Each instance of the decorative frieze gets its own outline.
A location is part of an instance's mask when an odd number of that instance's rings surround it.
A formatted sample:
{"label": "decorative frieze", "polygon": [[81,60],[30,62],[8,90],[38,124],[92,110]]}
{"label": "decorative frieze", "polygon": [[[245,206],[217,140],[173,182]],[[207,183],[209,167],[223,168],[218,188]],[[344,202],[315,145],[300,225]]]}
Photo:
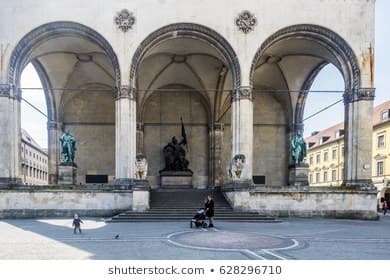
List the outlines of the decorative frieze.
{"label": "decorative frieze", "polygon": [[136,89],[131,87],[127,85],[123,85],[118,89],[117,90],[117,98],[128,98],[132,100],[135,100],[136,98]]}
{"label": "decorative frieze", "polygon": [[352,89],[351,91],[345,91],[344,96],[343,94],[344,102],[345,104],[350,103],[357,101],[364,100],[374,100],[375,96],[375,88],[360,88],[356,89]]}
{"label": "decorative frieze", "polygon": [[239,30],[240,30],[245,34],[249,33],[250,31],[254,30],[255,25],[257,24],[257,20],[255,16],[248,11],[242,11],[235,20],[235,23]]}
{"label": "decorative frieze", "polygon": [[359,100],[374,100],[375,96],[375,88],[359,88],[357,93],[358,99]]}
{"label": "decorative frieze", "polygon": [[118,29],[119,29],[124,32],[126,32],[130,29],[131,29],[135,22],[135,16],[134,18],[133,13],[130,12],[126,9],[123,9],[123,10],[117,13],[117,15],[114,19]]}
{"label": "decorative frieze", "polygon": [[237,101],[243,99],[247,99],[252,100],[253,96],[253,90],[251,87],[243,86],[238,88],[233,92],[232,97],[232,101]]}

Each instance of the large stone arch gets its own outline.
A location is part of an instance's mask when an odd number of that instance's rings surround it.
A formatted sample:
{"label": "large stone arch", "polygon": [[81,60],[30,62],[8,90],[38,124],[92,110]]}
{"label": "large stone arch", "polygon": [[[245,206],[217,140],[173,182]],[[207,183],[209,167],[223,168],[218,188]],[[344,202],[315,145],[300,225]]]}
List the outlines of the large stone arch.
{"label": "large stone arch", "polygon": [[[120,78],[121,78],[118,58],[109,42],[98,32],[89,27],[76,22],[64,21],[57,21],[44,24],[33,29],[22,38],[15,47],[11,56],[8,69],[8,83],[16,88],[20,88],[20,76],[24,68],[31,59],[30,55],[33,48],[44,41],[58,37],[70,36],[86,38],[95,43],[103,49],[112,63],[115,73],[116,86],[120,88]],[[43,74],[43,68],[36,63],[33,63],[39,75]],[[49,120],[55,120],[56,116],[50,116],[55,111],[48,111]],[[47,104],[47,108],[53,108],[54,104]],[[48,75],[43,75],[40,80],[46,79]],[[53,99],[50,97],[46,97],[47,102],[48,101]],[[43,84],[49,85],[48,81]],[[45,91],[45,95],[50,92]],[[17,90],[15,94],[19,94]]]}
{"label": "large stone arch", "polygon": [[210,28],[202,25],[191,23],[175,23],[160,28],[149,35],[143,40],[133,55],[130,73],[130,86],[137,89],[137,70],[145,55],[153,46],[165,40],[178,37],[194,37],[198,39],[206,41],[219,51],[226,60],[232,73],[233,88],[238,88],[241,83],[241,74],[239,61],[235,52],[227,40],[218,33]]}
{"label": "large stone arch", "polygon": [[[47,23],[36,27],[21,38],[13,50],[10,59],[8,66],[7,79],[8,84],[16,90],[11,91],[11,95],[18,100],[21,98],[20,83],[21,74],[25,66],[31,62],[35,68],[41,80],[44,90],[47,105],[48,115],[49,162],[49,183],[57,183],[59,155],[58,139],[61,128],[59,124],[59,110],[60,100],[56,99],[50,78],[45,68],[34,55],[34,50],[38,47],[53,39],[70,38],[77,38],[87,41],[96,46],[106,55],[108,60],[112,64],[113,74],[114,86],[120,88],[120,80],[121,76],[118,58],[111,45],[101,34],[92,28],[79,23],[68,21],[58,21]],[[20,131],[20,123],[18,126]],[[20,118],[20,116],[15,117]]]}
{"label": "large stone arch", "polygon": [[[289,26],[279,30],[266,39],[256,53],[251,65],[250,76],[250,83],[252,85],[257,64],[260,58],[269,47],[277,42],[291,38],[303,38],[315,41],[325,47],[337,60],[339,64],[339,69],[344,79],[345,85],[345,93],[344,98],[347,100],[354,100],[356,97],[357,91],[360,87],[360,70],[357,58],[354,52],[348,43],[339,35],[335,32],[327,28],[318,25],[306,24],[299,24],[297,25]],[[319,63],[308,76],[302,86],[298,99],[294,116],[294,122],[296,125],[296,129],[302,130],[304,104],[307,94],[307,90],[309,90],[315,78],[320,71],[327,63]]]}

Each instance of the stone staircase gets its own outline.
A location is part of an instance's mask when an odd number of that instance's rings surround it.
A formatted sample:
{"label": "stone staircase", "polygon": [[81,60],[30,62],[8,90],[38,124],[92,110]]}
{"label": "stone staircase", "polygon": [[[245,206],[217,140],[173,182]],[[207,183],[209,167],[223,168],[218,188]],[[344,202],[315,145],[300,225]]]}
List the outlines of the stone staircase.
{"label": "stone staircase", "polygon": [[224,197],[221,191],[212,189],[203,190],[193,189],[156,189],[151,191],[151,206],[150,210],[143,212],[134,212],[130,210],[119,214],[111,218],[110,222],[146,222],[187,220],[189,222],[196,213],[197,210],[204,207],[204,201],[208,194],[213,195],[215,206],[215,215],[214,220],[217,221],[254,222],[278,222],[275,218],[252,212],[234,211]]}

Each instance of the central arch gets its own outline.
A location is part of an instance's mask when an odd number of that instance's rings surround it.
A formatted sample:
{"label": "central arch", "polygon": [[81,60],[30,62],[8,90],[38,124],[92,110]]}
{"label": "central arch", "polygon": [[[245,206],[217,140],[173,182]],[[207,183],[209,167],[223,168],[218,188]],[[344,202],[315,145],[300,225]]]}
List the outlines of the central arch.
{"label": "central arch", "polygon": [[[193,150],[189,149],[189,156],[193,164],[194,171],[193,186],[199,188],[214,184],[215,170],[221,167],[221,161],[214,160],[217,156],[214,148],[214,125],[222,111],[221,101],[235,89],[239,87],[241,80],[240,67],[237,56],[229,43],[217,32],[207,27],[191,23],[177,23],[162,27],[149,35],[140,44],[133,56],[130,74],[130,87],[135,88],[137,92],[137,121],[139,122],[137,134],[137,146],[138,152],[144,152],[155,164],[150,167],[154,170],[150,176],[153,185],[157,185],[158,174],[156,170],[163,168],[161,150],[166,145],[169,138],[164,133],[180,136],[180,116],[187,123],[189,132],[193,138]],[[157,111],[164,113],[163,106],[171,106],[171,114],[168,118],[163,116],[154,116],[154,121],[148,114],[154,115]],[[163,137],[152,137],[156,131],[164,130]],[[167,105],[161,98],[171,99]],[[197,113],[191,112],[192,108],[198,108]],[[175,110],[176,106],[180,106],[179,110]],[[195,147],[202,147],[197,151]]]}

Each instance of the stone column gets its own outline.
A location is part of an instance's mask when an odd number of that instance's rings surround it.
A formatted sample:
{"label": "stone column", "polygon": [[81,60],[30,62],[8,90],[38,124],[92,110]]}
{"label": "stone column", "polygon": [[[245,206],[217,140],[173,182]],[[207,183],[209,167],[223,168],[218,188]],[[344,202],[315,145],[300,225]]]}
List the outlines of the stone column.
{"label": "stone column", "polygon": [[116,131],[115,164],[115,175],[116,177],[115,184],[119,185],[128,186],[132,185],[135,175],[136,144],[136,99],[135,97],[136,93],[135,89],[123,84],[118,91],[116,102],[116,123],[115,121]]}
{"label": "stone column", "polygon": [[242,180],[252,182],[253,158],[253,102],[252,87],[240,87],[233,92],[232,97],[232,154],[231,158],[239,154],[243,154],[245,157],[245,166],[240,178]]}
{"label": "stone column", "polygon": [[60,127],[58,123],[54,121],[48,121],[47,125],[48,133],[48,175],[49,173],[48,182],[50,184],[58,184],[58,168],[61,150],[60,149],[59,141],[60,133],[59,129]]}
{"label": "stone column", "polygon": [[209,136],[211,145],[210,146],[210,161],[209,176],[210,180],[209,184],[212,186],[221,186],[223,181],[223,174],[224,170],[222,164],[222,156],[223,134],[223,125],[220,123],[215,123],[212,130],[210,131]]}
{"label": "stone column", "polygon": [[139,153],[143,154],[144,152],[144,124],[140,122],[137,122],[137,130],[136,134],[137,134],[136,144],[136,148],[137,154]]}
{"label": "stone column", "polygon": [[373,102],[375,94],[375,88],[361,88],[353,90],[352,94],[344,94],[345,114],[345,121],[344,125],[345,129],[344,152],[344,181],[342,185],[363,188],[372,186],[371,174],[372,152],[372,130],[373,108]]}
{"label": "stone column", "polygon": [[14,184],[22,183],[21,176],[21,159],[20,148],[21,144],[20,133],[20,98],[21,96],[20,91],[16,90],[14,86],[9,84],[0,84],[0,159],[0,186],[5,187]]}

